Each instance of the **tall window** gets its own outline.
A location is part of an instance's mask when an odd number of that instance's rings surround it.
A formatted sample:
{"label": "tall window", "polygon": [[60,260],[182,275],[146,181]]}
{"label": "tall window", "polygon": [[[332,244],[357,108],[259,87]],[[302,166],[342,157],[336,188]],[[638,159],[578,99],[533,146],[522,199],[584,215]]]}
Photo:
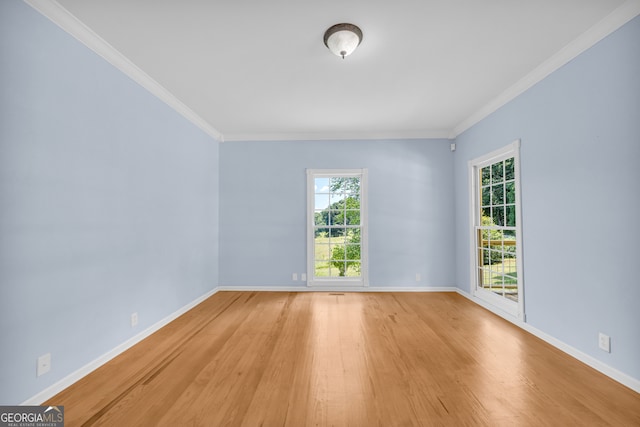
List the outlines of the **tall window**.
{"label": "tall window", "polygon": [[522,269],[520,219],[519,147],[521,143],[517,142],[470,162],[471,189],[472,200],[473,264],[472,268],[475,285],[474,295],[519,318],[524,318],[524,309],[522,294]]}
{"label": "tall window", "polygon": [[353,170],[307,170],[308,212],[308,240],[307,259],[309,279],[309,285],[332,285],[367,286],[367,260],[366,251],[367,233],[366,224],[366,169],[357,169]]}

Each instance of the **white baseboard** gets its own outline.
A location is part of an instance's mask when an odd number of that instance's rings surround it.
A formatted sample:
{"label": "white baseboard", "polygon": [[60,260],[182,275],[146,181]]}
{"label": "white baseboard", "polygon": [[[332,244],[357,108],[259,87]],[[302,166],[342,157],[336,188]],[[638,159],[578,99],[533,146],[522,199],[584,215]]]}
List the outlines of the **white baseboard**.
{"label": "white baseboard", "polygon": [[301,286],[219,286],[217,291],[254,291],[277,292],[457,292],[457,287],[370,287],[357,287],[323,286],[309,286],[303,285]]}
{"label": "white baseboard", "polygon": [[218,287],[210,291],[179,309],[121,344],[52,385],[39,393],[23,402],[21,405],[39,405],[43,402],[49,399],[106,363],[149,336],[216,293],[218,292]]}
{"label": "white baseboard", "polygon": [[457,288],[453,287],[374,287],[346,289],[335,287],[279,286],[220,286],[203,295],[124,342],[113,349],[87,364],[25,401],[20,405],[38,405],[54,396],[60,392],[138,343],[199,304],[219,291],[265,291],[288,292],[321,292],[325,291],[358,292],[455,292]]}
{"label": "white baseboard", "polygon": [[530,333],[636,392],[640,393],[640,380],[619,371],[567,344],[541,331],[534,327],[490,306],[483,301],[455,287],[373,287],[348,289],[338,288],[295,286],[219,286],[186,305],[113,349],[84,366],[22,403],[21,405],[39,405],[52,397],[133,346],[196,306],[219,291],[261,291],[284,292],[321,292],[325,291],[356,292],[455,292],[459,294]]}
{"label": "white baseboard", "polygon": [[596,370],[640,394],[640,380],[630,376],[575,348],[552,336],[494,307],[464,291],[457,288],[457,293],[528,332],[553,346]]}

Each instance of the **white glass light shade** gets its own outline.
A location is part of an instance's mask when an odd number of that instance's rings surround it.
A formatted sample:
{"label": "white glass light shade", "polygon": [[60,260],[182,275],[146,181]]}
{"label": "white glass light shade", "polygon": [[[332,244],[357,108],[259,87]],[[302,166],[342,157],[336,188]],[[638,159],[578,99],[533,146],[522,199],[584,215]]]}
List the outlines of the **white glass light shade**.
{"label": "white glass light shade", "polygon": [[334,54],[343,58],[351,54],[358,46],[362,40],[362,32],[358,27],[352,24],[338,24],[329,28],[325,33],[324,40],[325,44]]}

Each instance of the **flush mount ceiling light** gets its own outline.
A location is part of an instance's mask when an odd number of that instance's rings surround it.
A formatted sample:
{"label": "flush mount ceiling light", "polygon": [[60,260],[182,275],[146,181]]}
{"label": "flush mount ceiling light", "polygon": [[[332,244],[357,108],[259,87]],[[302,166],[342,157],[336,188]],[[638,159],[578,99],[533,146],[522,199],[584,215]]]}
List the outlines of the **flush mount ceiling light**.
{"label": "flush mount ceiling light", "polygon": [[363,36],[360,28],[355,25],[347,23],[340,23],[333,26],[326,30],[324,37],[324,42],[328,49],[336,55],[344,58],[352,53],[362,41]]}

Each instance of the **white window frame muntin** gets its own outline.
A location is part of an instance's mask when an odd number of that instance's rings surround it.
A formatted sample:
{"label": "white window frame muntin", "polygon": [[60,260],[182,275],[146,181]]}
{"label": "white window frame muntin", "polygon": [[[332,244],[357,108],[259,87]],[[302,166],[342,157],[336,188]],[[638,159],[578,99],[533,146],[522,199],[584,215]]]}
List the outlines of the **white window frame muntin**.
{"label": "white window frame muntin", "polygon": [[[368,171],[365,167],[361,169],[307,169],[307,273],[307,287],[317,286],[343,288],[348,287],[369,287],[368,270],[368,200],[367,196],[368,180]],[[360,194],[361,260],[361,266],[360,277],[320,278],[315,278],[315,241],[314,237],[315,205],[315,179],[324,177],[360,177]]]}
{"label": "white window frame muntin", "polygon": [[[468,162],[469,183],[470,243],[470,256],[472,295],[520,320],[525,322],[524,285],[522,235],[521,194],[520,169],[520,154],[521,140],[518,139],[508,145],[472,160]],[[514,157],[514,173],[516,221],[516,258],[518,297],[517,302],[508,299],[497,295],[479,286],[478,279],[478,273],[479,269],[477,251],[477,231],[480,220],[479,210],[481,195],[479,191],[479,172],[482,168],[507,159]]]}

